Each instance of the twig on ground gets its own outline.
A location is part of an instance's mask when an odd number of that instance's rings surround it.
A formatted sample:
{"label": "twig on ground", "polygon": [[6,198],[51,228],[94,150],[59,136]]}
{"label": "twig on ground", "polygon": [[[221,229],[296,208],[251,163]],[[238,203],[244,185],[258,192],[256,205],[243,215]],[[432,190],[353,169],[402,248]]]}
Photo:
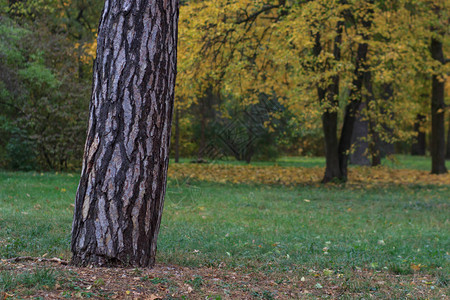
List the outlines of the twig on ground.
{"label": "twig on ground", "polygon": [[56,257],[52,258],[36,257],[27,256],[23,256],[21,257],[16,257],[8,259],[1,260],[4,261],[11,262],[30,261],[47,262],[51,262],[58,263],[62,265],[68,265],[69,263],[68,261],[57,258]]}

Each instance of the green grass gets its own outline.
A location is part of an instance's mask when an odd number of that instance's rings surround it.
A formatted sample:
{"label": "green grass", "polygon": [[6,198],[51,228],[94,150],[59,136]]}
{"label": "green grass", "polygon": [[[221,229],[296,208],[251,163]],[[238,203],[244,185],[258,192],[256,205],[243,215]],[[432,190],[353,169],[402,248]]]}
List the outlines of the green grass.
{"label": "green grass", "polygon": [[[394,169],[414,169],[427,171],[431,171],[431,158],[427,156],[394,155],[389,157],[382,159],[382,164]],[[252,161],[249,165],[262,166],[271,166],[276,165],[286,167],[304,167],[308,168],[313,167],[325,167],[325,157],[312,157],[290,156],[282,156],[273,161]],[[213,161],[216,164],[247,165],[246,162],[238,161],[231,157],[225,158]],[[186,158],[181,158],[179,163],[189,163],[196,159]],[[450,169],[448,161],[447,165]],[[353,167],[351,164],[349,168]]]}
{"label": "green grass", "polygon": [[[344,187],[296,187],[236,185],[195,182],[179,186],[169,180],[167,195],[158,246],[158,261],[189,266],[225,266],[235,268],[253,268],[270,272],[280,272],[292,269],[330,269],[340,271],[362,268],[379,270],[386,269],[395,274],[411,273],[410,264],[424,265],[422,271],[442,274],[449,273],[450,230],[448,221],[450,192],[449,186],[440,187],[432,186],[388,187],[365,189],[348,189]],[[70,174],[5,172],[0,172],[0,258],[6,258],[25,255],[70,258],[70,234],[73,210],[72,205],[79,178]]]}
{"label": "green grass", "polygon": [[349,269],[356,268],[390,269],[395,273],[401,273],[402,268],[410,272],[410,263],[426,265],[429,270],[448,269],[449,228],[448,223],[448,203],[450,192],[448,188],[418,187],[408,189],[399,187],[363,190],[350,190],[343,188],[324,188],[304,187],[298,188],[238,186],[199,183],[194,186],[171,187],[168,192],[159,245],[160,260],[186,265],[218,265],[222,262],[234,267],[256,267],[271,270],[286,270],[295,265],[311,268]]}
{"label": "green grass", "polygon": [[12,271],[7,270],[0,272],[0,291],[4,292],[13,290],[18,288],[35,289],[44,288],[52,288],[55,284],[57,280],[57,275],[55,271],[51,269],[41,268],[37,268],[31,272],[27,271],[20,273]]}
{"label": "green grass", "polygon": [[73,174],[37,173],[6,173],[0,172],[0,256],[5,258],[23,255],[41,256],[46,253],[50,256],[59,256],[67,258],[69,254],[71,223],[73,211],[72,206],[78,180]]}

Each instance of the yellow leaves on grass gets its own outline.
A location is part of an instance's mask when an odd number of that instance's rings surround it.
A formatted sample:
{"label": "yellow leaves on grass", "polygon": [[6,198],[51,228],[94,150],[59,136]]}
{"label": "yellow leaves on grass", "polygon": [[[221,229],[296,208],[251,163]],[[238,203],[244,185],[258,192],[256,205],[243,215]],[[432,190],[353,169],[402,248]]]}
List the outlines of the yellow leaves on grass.
{"label": "yellow leaves on grass", "polygon": [[[268,184],[290,185],[313,184],[319,183],[323,176],[324,172],[324,168],[279,167],[281,166],[250,166],[207,164],[171,164],[169,168],[169,177],[173,179],[182,180],[186,178],[191,178],[197,180],[223,183]],[[349,169],[349,173],[348,184],[363,185],[370,187],[374,185],[380,185],[395,184],[400,185],[419,184],[450,185],[450,174],[438,175],[432,175],[428,171],[412,170],[397,170],[384,167],[371,168],[369,167],[355,167]]]}

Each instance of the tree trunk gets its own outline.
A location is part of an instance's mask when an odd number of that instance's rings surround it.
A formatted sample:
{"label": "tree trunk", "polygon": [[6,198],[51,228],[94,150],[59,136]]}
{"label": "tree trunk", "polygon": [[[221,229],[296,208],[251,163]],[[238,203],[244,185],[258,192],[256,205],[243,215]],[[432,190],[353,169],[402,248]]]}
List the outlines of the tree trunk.
{"label": "tree trunk", "polygon": [[[362,23],[364,30],[361,34],[363,42],[358,45],[355,64],[354,79],[352,83],[352,88],[350,92],[348,103],[346,106],[343,124],[338,148],[339,162],[343,180],[347,180],[349,154],[352,143],[352,136],[357,112],[362,101],[362,85],[367,72],[366,60],[368,49],[368,43],[366,42],[369,38],[368,33],[372,25],[373,9],[370,7],[367,11],[367,13],[362,21]],[[372,0],[368,0],[367,4],[372,5],[374,1]]]}
{"label": "tree trunk", "polygon": [[355,78],[353,81],[353,87],[349,96],[349,102],[346,107],[343,125],[338,149],[339,163],[344,180],[346,180],[347,176],[349,153],[352,143],[353,132],[357,113],[362,100],[361,88],[366,71],[365,65],[368,47],[368,43],[361,43],[358,47],[355,71]]}
{"label": "tree trunk", "polygon": [[[446,147],[445,144],[445,105],[444,100],[445,80],[435,73],[432,77],[432,94],[431,105],[432,125],[431,140],[432,174],[440,174],[447,173],[445,162]],[[432,37],[431,42],[431,52],[432,58],[438,61],[442,64],[444,63],[444,59],[442,42]]]}
{"label": "tree trunk", "polygon": [[147,267],[155,264],[156,245],[160,224],[166,185],[176,69],[178,0],[160,0],[128,1],[106,0],[99,27],[97,57],[94,66],[93,87],[90,107],[89,124],[81,177],[76,197],[72,234],[72,263],[76,265],[93,265],[100,266],[123,265]]}
{"label": "tree trunk", "polygon": [[322,182],[326,183],[330,181],[334,178],[341,179],[342,175],[340,171],[338,155],[338,150],[337,127],[337,111],[332,112],[328,111],[325,111],[322,116],[322,121],[324,133],[325,143],[326,163],[326,167],[324,176]]}
{"label": "tree trunk", "polygon": [[176,108],[175,111],[175,162],[178,163],[179,161],[179,150],[180,144],[179,119],[179,108]]}
{"label": "tree trunk", "polygon": [[[373,116],[371,103],[374,103],[375,99],[373,88],[372,75],[371,71],[367,71],[366,74],[364,83],[367,93],[366,97],[366,101],[368,108],[367,116],[368,118],[368,131],[369,135],[368,144],[368,149],[372,159],[371,162],[371,166],[373,167],[381,165],[381,161],[382,153],[381,155],[382,142],[379,133],[376,128],[378,126],[376,121],[378,116]],[[383,115],[386,115],[385,111],[380,110],[375,113],[383,113]]]}
{"label": "tree trunk", "polygon": [[353,150],[349,157],[349,163],[355,165],[366,166],[370,165],[370,161],[368,157],[369,149],[368,151],[369,145],[368,141],[369,129],[369,123],[366,118],[365,112],[367,104],[364,102],[360,104],[360,105],[358,110],[356,114],[353,131],[352,138],[352,142]]}
{"label": "tree trunk", "polygon": [[414,124],[414,130],[417,134],[417,138],[414,141],[411,148],[411,153],[412,155],[423,156],[426,154],[426,137],[425,132],[421,129],[425,120],[426,116],[422,114],[418,114],[416,118],[416,120]]}
{"label": "tree trunk", "polygon": [[449,122],[449,126],[447,136],[447,146],[446,155],[446,159],[450,159],[450,120]]}
{"label": "tree trunk", "polygon": [[[324,107],[324,111],[322,115],[322,121],[325,143],[326,165],[325,173],[321,183],[326,183],[336,178],[336,179],[341,180],[343,175],[339,165],[337,128],[338,120],[338,111],[339,83],[340,79],[338,74],[331,77],[331,83],[327,88],[318,87],[318,92],[319,100]],[[339,21],[337,25],[336,32],[337,34],[334,41],[333,50],[333,54],[335,61],[339,61],[341,57],[342,28],[344,25],[344,21]],[[319,32],[315,37],[315,43],[314,52],[315,56],[319,56],[322,49]]]}
{"label": "tree trunk", "polygon": [[[383,129],[387,136],[387,140],[381,140],[380,138],[380,143],[379,147],[377,147],[380,153],[380,159],[387,156],[395,153],[394,143],[391,141],[393,137],[393,129],[384,123],[382,123]],[[382,86],[382,93],[381,97],[385,105],[388,106],[387,103],[393,101],[394,93],[392,83],[384,83]],[[382,116],[391,121],[394,117],[394,112],[391,110],[387,110],[383,105],[380,112]],[[372,160],[372,166],[374,163]]]}

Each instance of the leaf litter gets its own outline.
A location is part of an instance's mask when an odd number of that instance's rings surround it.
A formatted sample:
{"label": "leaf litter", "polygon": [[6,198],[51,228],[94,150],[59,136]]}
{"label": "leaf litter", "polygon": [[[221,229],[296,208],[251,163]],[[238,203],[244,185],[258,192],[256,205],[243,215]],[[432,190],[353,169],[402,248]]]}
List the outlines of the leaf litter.
{"label": "leaf litter", "polygon": [[157,264],[153,269],[139,268],[124,268],[76,267],[48,261],[30,260],[16,262],[3,259],[0,263],[0,272],[23,272],[35,270],[39,268],[48,268],[59,273],[58,282],[52,287],[45,286],[39,289],[27,289],[19,286],[14,290],[0,291],[0,299],[31,298],[40,297],[44,299],[81,299],[85,298],[108,299],[267,299],[314,299],[318,297],[337,299],[343,296],[358,297],[363,296],[389,298],[449,298],[448,287],[441,285],[429,274],[416,273],[409,275],[395,275],[387,272],[357,268],[352,273],[343,275],[328,269],[311,273],[307,270],[298,269],[282,272],[266,273],[255,270],[248,271],[205,267],[194,268],[173,265]]}

